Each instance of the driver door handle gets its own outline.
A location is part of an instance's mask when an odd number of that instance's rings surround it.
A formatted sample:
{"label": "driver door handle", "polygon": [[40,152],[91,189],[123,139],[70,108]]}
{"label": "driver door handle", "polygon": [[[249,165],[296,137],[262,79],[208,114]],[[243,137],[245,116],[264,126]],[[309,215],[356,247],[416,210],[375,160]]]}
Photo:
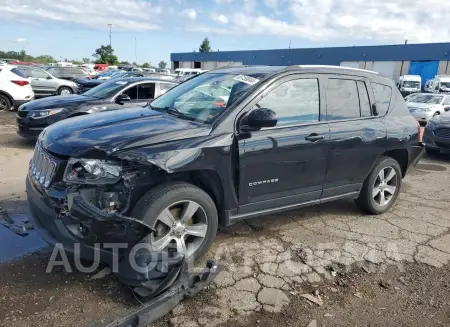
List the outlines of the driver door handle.
{"label": "driver door handle", "polygon": [[320,135],[316,133],[313,133],[309,135],[310,136],[305,137],[305,140],[312,142],[314,142],[324,139],[324,135]]}

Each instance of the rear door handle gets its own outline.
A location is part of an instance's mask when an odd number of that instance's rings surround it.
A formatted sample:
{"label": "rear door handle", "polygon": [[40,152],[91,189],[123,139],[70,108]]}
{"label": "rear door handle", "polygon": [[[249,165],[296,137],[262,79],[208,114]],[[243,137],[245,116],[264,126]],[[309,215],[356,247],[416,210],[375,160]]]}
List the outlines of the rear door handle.
{"label": "rear door handle", "polygon": [[324,139],[324,137],[325,136],[321,135],[315,133],[310,134],[309,136],[305,137],[305,140],[312,142],[314,142]]}

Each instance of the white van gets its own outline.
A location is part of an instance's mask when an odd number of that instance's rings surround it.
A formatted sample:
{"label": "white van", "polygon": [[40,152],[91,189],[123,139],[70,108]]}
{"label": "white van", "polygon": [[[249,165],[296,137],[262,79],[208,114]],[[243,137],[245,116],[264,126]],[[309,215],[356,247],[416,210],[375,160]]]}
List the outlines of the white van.
{"label": "white van", "polygon": [[413,93],[417,93],[421,91],[421,87],[422,83],[421,76],[417,75],[402,75],[404,76],[400,76],[397,85],[398,88],[404,97],[405,96]]}
{"label": "white van", "polygon": [[434,79],[428,82],[427,83],[425,90],[426,92],[435,93],[449,93],[450,91],[450,76],[436,76]]}
{"label": "white van", "polygon": [[193,68],[177,68],[179,69],[175,69],[175,73],[177,76],[178,77],[186,76],[187,75],[197,75],[203,72],[204,72],[204,70],[197,68],[191,69]]}

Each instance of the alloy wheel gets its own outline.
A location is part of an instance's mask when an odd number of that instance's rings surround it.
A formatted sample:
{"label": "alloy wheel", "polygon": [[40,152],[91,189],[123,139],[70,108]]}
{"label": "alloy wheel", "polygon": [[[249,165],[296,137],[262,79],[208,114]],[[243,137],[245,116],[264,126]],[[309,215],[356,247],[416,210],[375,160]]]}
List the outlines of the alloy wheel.
{"label": "alloy wheel", "polygon": [[65,88],[60,91],[60,95],[65,96],[70,95],[73,93],[68,89]]}
{"label": "alloy wheel", "polygon": [[176,252],[184,255],[188,257],[192,256],[200,247],[207,234],[208,228],[208,220],[205,211],[197,202],[189,200],[177,202],[165,208],[159,215],[156,220],[154,225],[155,233],[150,236],[150,243],[152,250],[158,252],[163,251]]}
{"label": "alloy wheel", "polygon": [[383,207],[389,204],[393,199],[397,189],[398,185],[397,174],[394,168],[389,166],[382,169],[377,176],[373,188],[372,195],[374,200],[377,205]]}
{"label": "alloy wheel", "polygon": [[8,105],[5,99],[1,98],[0,99],[0,112],[5,111],[7,109]]}

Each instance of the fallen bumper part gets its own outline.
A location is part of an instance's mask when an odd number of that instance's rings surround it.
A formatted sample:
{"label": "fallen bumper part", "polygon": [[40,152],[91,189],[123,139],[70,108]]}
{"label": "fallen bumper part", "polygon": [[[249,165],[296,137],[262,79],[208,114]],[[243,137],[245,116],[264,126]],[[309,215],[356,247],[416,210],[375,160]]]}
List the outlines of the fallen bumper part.
{"label": "fallen bumper part", "polygon": [[184,257],[180,266],[171,270],[159,286],[153,292],[149,293],[147,289],[143,288],[135,288],[135,292],[145,301],[140,307],[126,316],[115,321],[104,327],[144,327],[148,325],[171,311],[180,302],[186,297],[193,297],[212,282],[212,280],[220,273],[220,267],[213,261],[209,261],[206,268],[197,273],[189,274],[186,263]]}

